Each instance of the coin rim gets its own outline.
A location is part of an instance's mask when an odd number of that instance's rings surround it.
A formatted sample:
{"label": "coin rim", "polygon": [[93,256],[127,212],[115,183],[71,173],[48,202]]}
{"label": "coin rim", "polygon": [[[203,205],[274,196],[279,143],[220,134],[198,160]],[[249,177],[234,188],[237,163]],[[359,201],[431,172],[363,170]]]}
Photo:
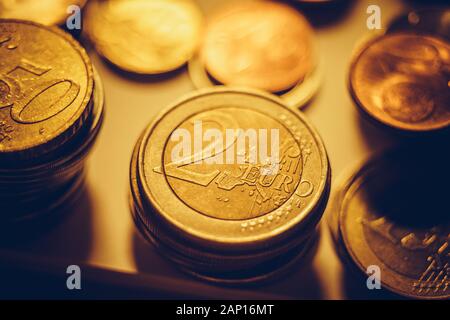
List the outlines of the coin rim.
{"label": "coin rim", "polygon": [[[344,211],[349,191],[357,180],[362,179],[373,170],[379,169],[386,161],[386,156],[399,152],[398,145],[394,145],[383,150],[378,151],[370,155],[359,161],[339,177],[334,192],[335,194],[332,200],[331,207],[333,216],[328,218],[329,227],[333,240],[340,250],[345,250],[339,254],[346,254],[341,259],[342,262],[351,262],[364,275],[366,275],[366,269],[351,247],[350,241],[342,229],[345,211]],[[382,283],[382,287],[387,289],[391,292],[408,298],[434,300],[448,299],[450,295],[432,296],[421,296],[415,295],[396,287],[390,282],[386,282],[386,276],[381,279]],[[382,271],[385,275],[387,273],[391,275],[390,279],[394,279],[393,283],[399,283],[398,278],[412,279],[397,273],[378,258],[372,251],[368,245],[367,249],[371,251],[373,255],[378,262],[376,265],[383,266]],[[403,148],[410,148],[412,145],[402,145]],[[363,236],[364,242],[367,243],[363,234]]]}
{"label": "coin rim", "polygon": [[[305,108],[318,92],[321,86],[324,75],[324,70],[322,58],[318,57],[316,64],[309,73],[289,90],[281,94],[264,91],[268,93],[273,94],[282,99],[289,107],[302,109]],[[205,67],[201,61],[200,57],[197,52],[187,63],[189,76],[192,82],[197,89],[202,89],[216,87],[227,86],[224,84],[217,85],[212,81],[210,80],[209,75]],[[256,88],[252,88],[258,90],[263,90]],[[301,91],[307,91],[303,93],[303,95]]]}
{"label": "coin rim", "polygon": [[[138,159],[138,174],[144,194],[145,199],[164,219],[171,226],[193,238],[195,240],[204,242],[207,241],[212,244],[227,245],[257,245],[274,238],[282,237],[287,232],[294,229],[308,219],[317,214],[322,215],[323,212],[318,213],[315,209],[321,207],[322,201],[327,201],[328,197],[324,198],[326,190],[330,183],[331,173],[327,153],[323,142],[316,130],[300,111],[287,107],[279,98],[260,90],[235,87],[217,87],[195,91],[185,96],[170,105],[161,112],[146,128],[141,145],[139,146]],[[224,93],[245,94],[249,94],[257,98],[264,99],[276,104],[295,116],[303,123],[310,134],[315,141],[321,161],[320,184],[314,197],[305,208],[287,223],[275,227],[269,231],[258,235],[253,235],[242,237],[236,239],[231,237],[214,235],[198,232],[191,228],[187,228],[174,219],[164,213],[165,211],[152,196],[151,188],[145,178],[144,161],[145,150],[150,136],[154,129],[165,116],[175,108],[182,107],[184,103],[203,96],[220,94]],[[216,220],[216,219],[205,216],[206,218]],[[223,223],[228,223],[231,221],[225,221]]]}
{"label": "coin rim", "polygon": [[20,147],[8,148],[8,150],[0,150],[0,155],[12,155],[15,153],[28,154],[32,157],[36,157],[40,154],[49,152],[57,148],[59,144],[55,142],[63,143],[72,137],[82,126],[87,114],[91,112],[89,105],[94,91],[93,67],[89,57],[86,51],[79,42],[74,39],[71,35],[57,27],[52,26],[48,26],[35,22],[17,19],[0,19],[0,24],[5,23],[25,24],[40,28],[53,33],[65,40],[79,55],[84,64],[87,80],[86,88],[86,93],[77,110],[64,124],[54,131],[54,134],[50,136],[50,134],[42,135],[40,139],[36,140],[33,145],[29,145]]}
{"label": "coin rim", "polygon": [[[420,33],[402,31],[404,32],[381,33],[377,33],[372,36],[367,36],[358,44],[353,52],[349,66],[349,70],[347,76],[347,87],[353,101],[357,107],[372,119],[383,125],[397,130],[401,130],[414,133],[429,132],[444,130],[450,127],[450,117],[446,122],[438,123],[438,125],[431,125],[427,127],[421,126],[416,126],[415,123],[404,123],[389,116],[385,118],[377,115],[371,111],[373,108],[366,107],[361,101],[356,93],[352,80],[354,72],[359,60],[366,50],[370,48],[372,45],[386,37],[402,35],[428,37],[435,38],[445,43],[448,42],[441,37],[429,34],[425,35]],[[385,119],[386,118],[394,120],[391,122]],[[385,114],[387,112],[381,111]]]}

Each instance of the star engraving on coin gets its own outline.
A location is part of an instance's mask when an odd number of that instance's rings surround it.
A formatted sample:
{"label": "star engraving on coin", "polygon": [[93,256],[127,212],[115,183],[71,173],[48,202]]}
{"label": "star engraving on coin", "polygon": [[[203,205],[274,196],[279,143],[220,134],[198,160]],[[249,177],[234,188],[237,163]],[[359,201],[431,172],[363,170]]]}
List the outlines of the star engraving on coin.
{"label": "star engraving on coin", "polygon": [[[329,177],[328,162],[324,148],[319,137],[298,112],[288,109],[279,99],[259,91],[232,89],[217,87],[201,91],[191,98],[187,98],[170,109],[155,124],[150,126],[144,137],[139,150],[138,179],[142,184],[144,206],[154,207],[160,216],[174,227],[193,234],[203,242],[230,243],[246,246],[256,245],[255,239],[276,239],[275,235],[282,237],[283,230],[297,228],[318,217],[318,208],[327,196]],[[265,149],[272,153],[273,131],[280,138],[278,158],[259,158]],[[270,137],[267,149],[258,143],[261,136]],[[209,136],[196,146],[196,133],[201,137]]]}
{"label": "star engraving on coin", "polygon": [[402,296],[424,299],[447,299],[450,295],[450,240],[447,193],[447,186],[450,172],[448,168],[449,153],[442,146],[445,139],[402,145],[384,152],[364,163],[350,178],[345,180],[336,194],[334,212],[336,216],[330,223],[338,248],[345,258],[344,261],[354,263],[364,274],[368,266],[375,265],[380,268],[382,287]]}
{"label": "star engraving on coin", "polygon": [[[450,234],[446,233],[442,227],[436,227],[424,230],[413,230],[397,226],[385,217],[380,217],[372,220],[366,219],[360,219],[365,228],[369,244],[375,241],[383,241],[384,246],[375,245],[370,247],[377,255],[388,267],[396,270],[409,277],[415,280],[410,285],[412,291],[420,295],[445,293],[449,289],[450,281],[450,252],[449,248]],[[395,246],[396,256],[386,255],[386,246]],[[402,266],[402,260],[408,261],[410,264],[408,268],[403,270],[398,268]],[[378,237],[376,240],[372,237]]]}

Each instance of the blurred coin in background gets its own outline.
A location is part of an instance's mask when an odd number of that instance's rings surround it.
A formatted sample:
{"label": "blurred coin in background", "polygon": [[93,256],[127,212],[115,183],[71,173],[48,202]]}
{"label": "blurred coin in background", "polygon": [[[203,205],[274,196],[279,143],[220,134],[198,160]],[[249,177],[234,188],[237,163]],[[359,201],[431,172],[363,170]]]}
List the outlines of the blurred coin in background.
{"label": "blurred coin in background", "polygon": [[208,73],[217,81],[226,85],[239,85],[262,89],[272,92],[278,92],[290,89],[305,78],[305,76],[313,70],[316,63],[313,46],[314,37],[312,28],[302,14],[286,4],[267,1],[250,1],[252,2],[235,3],[219,10],[209,19],[200,53],[201,59]]}
{"label": "blurred coin in background", "polygon": [[447,128],[450,124],[450,46],[447,40],[438,37],[413,33],[393,33],[381,36],[371,40],[359,51],[355,55],[351,64],[349,76],[349,86],[352,97],[361,110],[383,124],[393,128],[415,132],[421,132]]}
{"label": "blurred coin in background", "polygon": [[40,1],[32,0],[0,0],[0,18],[19,19],[32,21],[44,24],[45,25],[62,25],[70,14],[67,12],[69,7],[72,5],[76,5],[82,8],[85,4],[87,0],[38,0]]}
{"label": "blurred coin in background", "polygon": [[141,74],[158,74],[174,70],[182,66],[190,59],[197,47],[201,36],[203,21],[202,12],[192,0],[107,0],[101,1],[95,0],[89,2],[85,15],[84,26],[97,51],[109,61],[121,69],[129,72]]}

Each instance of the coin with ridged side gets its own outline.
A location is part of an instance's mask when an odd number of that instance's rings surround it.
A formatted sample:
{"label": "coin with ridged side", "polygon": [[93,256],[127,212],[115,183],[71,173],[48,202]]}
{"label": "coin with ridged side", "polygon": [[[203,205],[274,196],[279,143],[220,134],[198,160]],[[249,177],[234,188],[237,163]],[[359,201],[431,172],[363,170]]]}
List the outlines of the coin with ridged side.
{"label": "coin with ridged side", "polygon": [[[213,247],[244,248],[266,246],[288,236],[321,214],[316,211],[326,197],[330,176],[327,154],[320,137],[301,113],[287,108],[282,101],[271,95],[257,91],[221,88],[201,91],[176,103],[151,124],[145,134],[139,150],[138,163],[138,176],[142,186],[145,202],[156,210],[161,218],[171,227],[195,242],[206,243]],[[176,132],[192,136],[198,128],[194,124],[204,123],[203,130],[211,129],[216,133],[221,132],[225,138],[227,130],[238,130],[237,132],[273,130],[279,133],[279,170],[274,174],[264,173],[264,167],[274,165],[250,161],[254,148],[239,147],[241,138],[232,139],[217,146],[206,144],[182,162],[171,160],[180,147],[172,134]],[[235,157],[225,161],[233,148],[237,157],[241,157],[242,164]],[[211,160],[207,153],[214,151],[216,159]]]}

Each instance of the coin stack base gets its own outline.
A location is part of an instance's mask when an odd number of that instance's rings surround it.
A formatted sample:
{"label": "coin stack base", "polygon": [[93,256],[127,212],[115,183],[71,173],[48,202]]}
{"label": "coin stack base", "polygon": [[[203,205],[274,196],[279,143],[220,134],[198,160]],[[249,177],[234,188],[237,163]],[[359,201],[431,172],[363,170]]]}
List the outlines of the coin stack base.
{"label": "coin stack base", "polygon": [[[220,87],[194,93],[174,104],[148,127],[137,142],[130,165],[130,204],[132,216],[141,235],[182,270],[202,279],[227,285],[237,285],[257,283],[273,279],[281,275],[297,262],[307,262],[308,253],[314,252],[317,236],[317,227],[328,199],[330,180],[329,164],[324,147],[319,137],[300,113],[289,108],[275,96],[258,91]],[[194,137],[198,131],[191,124],[201,124],[217,133],[229,130],[274,130],[280,134],[280,158],[267,166],[247,161],[239,165],[236,161],[220,162],[189,162],[190,156],[185,154],[188,164],[175,167],[181,161],[171,160],[176,145],[172,138],[181,132],[191,132]],[[226,149],[216,150],[216,155],[239,146],[239,138],[227,145]],[[236,154],[245,154],[255,149],[247,145]],[[279,169],[273,172],[269,170],[275,163]],[[213,124],[220,124],[218,129]]]}
{"label": "coin stack base", "polygon": [[[0,215],[0,228],[3,239],[24,239],[59,220],[83,193],[84,167],[85,160],[95,141],[102,124],[104,97],[103,88],[98,74],[92,67],[85,50],[69,35],[61,30],[26,21],[0,19],[0,37],[8,39],[0,44],[0,51],[3,58],[0,73],[0,82],[9,93],[0,99],[0,103],[9,106],[0,109],[0,200],[2,204],[2,211]],[[40,43],[48,52],[44,57],[36,56],[36,43]],[[31,80],[22,73],[34,75]],[[20,67],[23,73],[13,72]]]}

